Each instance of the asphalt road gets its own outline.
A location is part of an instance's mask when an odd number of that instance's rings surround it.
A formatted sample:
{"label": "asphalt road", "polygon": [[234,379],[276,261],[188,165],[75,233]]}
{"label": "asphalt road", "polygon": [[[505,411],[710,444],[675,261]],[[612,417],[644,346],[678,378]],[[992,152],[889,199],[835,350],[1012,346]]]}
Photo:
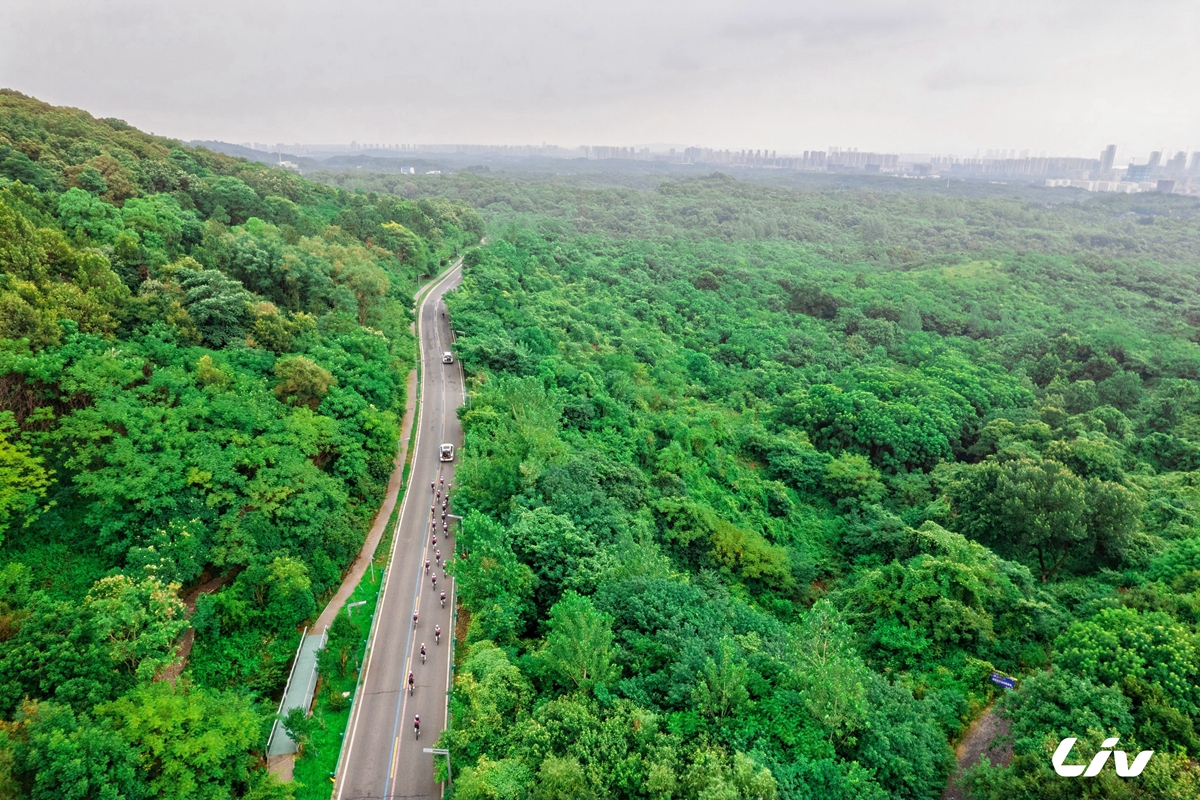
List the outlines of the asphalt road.
{"label": "asphalt road", "polygon": [[[455,409],[464,401],[463,376],[457,358],[452,365],[442,365],[441,354],[452,349],[450,326],[441,297],[461,282],[461,263],[443,273],[421,302],[418,315],[421,354],[421,397],[410,477],[402,503],[390,566],[381,598],[367,665],[346,733],[348,737],[336,784],[335,799],[442,797],[442,786],[434,781],[432,756],[422,749],[434,746],[448,719],[447,696],[450,678],[453,589],[451,579],[436,565],[435,550],[440,549],[444,559],[452,554],[453,538],[442,535],[441,503],[430,488],[430,482],[452,484],[455,464],[439,462],[439,444],[453,443],[457,450],[463,439]],[[430,506],[436,506],[437,544],[432,543]],[[413,716],[421,716],[420,740],[414,737]],[[434,625],[442,627],[441,645],[434,644]],[[414,673],[415,690],[408,694],[407,675]],[[422,664],[419,647],[425,643],[428,659]],[[445,608],[440,607],[440,592],[448,593]],[[413,625],[413,610],[419,613],[418,625]],[[436,590],[430,576],[437,575]],[[423,564],[431,562],[428,575]]]}

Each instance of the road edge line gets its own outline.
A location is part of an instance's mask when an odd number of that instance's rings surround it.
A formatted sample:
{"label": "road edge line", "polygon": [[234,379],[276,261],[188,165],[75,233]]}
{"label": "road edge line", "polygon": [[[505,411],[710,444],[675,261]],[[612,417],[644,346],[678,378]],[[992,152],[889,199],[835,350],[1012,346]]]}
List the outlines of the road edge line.
{"label": "road edge line", "polygon": [[[357,688],[354,696],[353,723],[347,725],[350,733],[336,767],[337,800],[341,800],[344,787],[343,774],[343,762],[347,760],[352,749],[360,716],[359,691],[364,684],[371,665],[375,642],[378,632],[378,622],[392,575],[396,549],[404,512],[407,505],[412,483],[411,479],[406,482],[397,515],[396,527],[393,533],[391,551],[388,558],[388,569],[373,619]],[[414,421],[414,432],[411,450],[413,461],[417,458],[421,428],[421,416],[424,412],[424,404],[420,402],[423,393],[424,373],[420,370],[417,390],[417,417]],[[416,325],[417,355],[416,361],[419,366],[422,360],[420,328],[420,305],[418,305]],[[459,261],[443,272],[439,280],[426,287],[426,294],[434,286],[444,281],[457,268],[462,266],[461,256]],[[418,303],[423,304],[425,300],[423,295]]]}

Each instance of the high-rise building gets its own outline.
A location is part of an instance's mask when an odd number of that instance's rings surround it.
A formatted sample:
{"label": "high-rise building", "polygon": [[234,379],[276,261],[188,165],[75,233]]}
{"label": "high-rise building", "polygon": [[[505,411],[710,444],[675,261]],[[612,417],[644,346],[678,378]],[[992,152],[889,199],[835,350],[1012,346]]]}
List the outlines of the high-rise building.
{"label": "high-rise building", "polygon": [[1194,173],[1200,173],[1200,150],[1192,153],[1190,171]]}
{"label": "high-rise building", "polygon": [[1101,171],[1106,172],[1112,170],[1114,164],[1116,151],[1116,144],[1109,144],[1101,154]]}
{"label": "high-rise building", "polygon": [[1150,156],[1147,166],[1152,169],[1153,169],[1159,166],[1161,159],[1161,151],[1153,151]]}

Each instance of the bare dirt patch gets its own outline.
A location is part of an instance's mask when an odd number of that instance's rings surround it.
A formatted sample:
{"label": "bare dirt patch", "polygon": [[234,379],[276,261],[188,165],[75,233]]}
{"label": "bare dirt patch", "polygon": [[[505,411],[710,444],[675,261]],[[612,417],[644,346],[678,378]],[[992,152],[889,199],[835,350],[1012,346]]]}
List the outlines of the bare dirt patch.
{"label": "bare dirt patch", "polygon": [[957,783],[964,772],[979,763],[981,757],[986,756],[993,765],[1006,766],[1011,762],[1013,755],[1011,744],[1007,741],[997,744],[996,740],[1007,736],[1011,725],[1011,721],[996,714],[990,707],[982,716],[973,723],[956,750],[957,767],[942,796],[942,800],[972,800]]}

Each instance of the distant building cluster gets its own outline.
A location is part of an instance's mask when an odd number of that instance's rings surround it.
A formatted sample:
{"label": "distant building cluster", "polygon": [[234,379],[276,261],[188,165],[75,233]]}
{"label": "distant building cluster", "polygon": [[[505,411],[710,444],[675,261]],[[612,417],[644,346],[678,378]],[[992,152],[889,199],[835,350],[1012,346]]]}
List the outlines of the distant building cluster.
{"label": "distant building cluster", "polygon": [[[1125,168],[1117,165],[1117,145],[1108,145],[1097,158],[1033,156],[1028,150],[989,150],[975,157],[909,153],[883,153],[836,147],[790,154],[763,149],[732,150],[695,147],[652,150],[647,147],[588,145],[569,147],[551,145],[418,144],[360,143],[354,140],[348,144],[267,144],[245,142],[242,146],[263,151],[303,155],[348,153],[387,156],[450,154],[600,160],[612,159],[745,168],[891,175],[904,178],[935,179],[1042,180],[1047,187],[1073,187],[1095,192],[1155,192],[1200,194],[1200,150],[1189,154],[1181,150],[1164,162],[1162,151],[1153,152],[1143,164],[1131,160]],[[401,172],[415,175],[414,167],[403,167]],[[295,169],[290,161],[283,165]]]}
{"label": "distant building cluster", "polygon": [[1076,177],[1045,180],[1046,186],[1068,186],[1094,192],[1138,193],[1143,192],[1174,193],[1200,195],[1200,151],[1193,152],[1190,159],[1185,151],[1177,151],[1173,157],[1163,163],[1161,150],[1152,152],[1146,162],[1141,164],[1132,161],[1123,170],[1115,165],[1115,145],[1109,145],[1102,153],[1095,169]]}

